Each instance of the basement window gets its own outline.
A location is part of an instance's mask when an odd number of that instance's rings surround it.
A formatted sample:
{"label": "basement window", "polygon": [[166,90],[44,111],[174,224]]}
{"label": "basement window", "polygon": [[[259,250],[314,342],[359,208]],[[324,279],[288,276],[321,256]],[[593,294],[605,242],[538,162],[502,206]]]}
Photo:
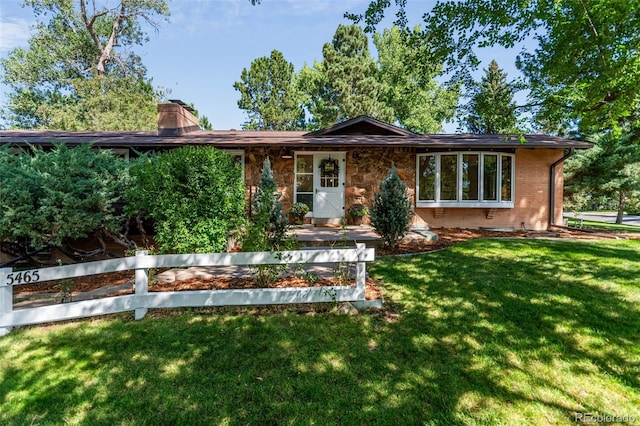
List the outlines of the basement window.
{"label": "basement window", "polygon": [[416,173],[417,178],[416,187],[416,207],[462,207],[475,208],[480,207],[513,208],[514,193],[513,189],[514,175],[514,154],[487,152],[456,152],[420,154],[417,156]]}

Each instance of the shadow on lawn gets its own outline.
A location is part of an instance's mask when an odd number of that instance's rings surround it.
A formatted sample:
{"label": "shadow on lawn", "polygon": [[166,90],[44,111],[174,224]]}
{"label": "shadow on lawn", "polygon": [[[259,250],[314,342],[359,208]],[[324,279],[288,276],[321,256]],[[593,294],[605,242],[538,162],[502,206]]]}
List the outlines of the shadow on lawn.
{"label": "shadow on lawn", "polygon": [[[573,266],[570,243],[548,243],[544,254],[527,255],[531,242],[509,242],[509,248],[526,254],[502,265],[491,254],[494,242],[473,242],[463,251],[450,250],[412,258],[385,260],[373,268],[373,273],[389,283],[390,311],[349,317],[323,313],[301,315],[285,312],[275,315],[209,315],[172,312],[162,321],[154,317],[134,322],[121,316],[95,326],[78,322],[52,332],[46,340],[29,340],[19,354],[26,359],[41,357],[38,367],[27,371],[13,365],[1,375],[0,406],[8,404],[7,392],[24,392],[18,409],[0,416],[6,423],[79,421],[88,424],[140,423],[167,424],[365,424],[463,424],[474,420],[491,423],[505,419],[490,417],[492,398],[505,406],[531,402],[542,405],[571,421],[573,412],[608,412],[609,407],[590,405],[584,397],[529,370],[528,363],[533,361],[553,366],[554,359],[575,360],[575,375],[592,374],[582,368],[586,360],[627,386],[638,389],[640,368],[624,358],[639,343],[640,312],[613,290],[585,284],[580,279],[588,274],[601,281],[632,281],[634,272],[614,265],[601,270],[594,264]],[[549,389],[549,397],[534,396],[503,383],[508,375],[525,376],[537,386]],[[580,335],[597,338],[605,336],[610,346],[587,351],[571,330],[580,330]],[[594,256],[619,258],[621,251],[580,246]],[[563,275],[575,267],[574,279]]]}
{"label": "shadow on lawn", "polygon": [[[599,385],[595,383],[576,392],[555,380],[554,373],[543,378],[527,368],[527,364],[542,363],[552,370],[558,360],[572,362],[575,376],[591,374],[610,377],[629,388],[640,390],[640,359],[638,349],[640,342],[640,310],[638,305],[625,298],[612,282],[640,286],[636,267],[622,266],[622,259],[638,259],[638,251],[564,242],[509,242],[509,248],[519,254],[506,265],[502,256],[491,257],[492,246],[502,246],[502,241],[472,241],[463,252],[456,253],[457,248],[434,256],[420,256],[412,259],[410,269],[400,260],[392,260],[376,270],[385,279],[396,283],[396,290],[403,292],[403,304],[410,305],[399,328],[384,336],[394,341],[407,337],[416,338],[415,331],[420,329],[430,338],[429,351],[446,355],[441,364],[434,358],[429,359],[437,373],[427,392],[443,395],[443,403],[439,414],[452,415],[442,420],[454,423],[461,417],[454,411],[447,411],[446,407],[457,407],[464,396],[470,393],[511,403],[534,400],[531,394],[507,389],[502,385],[511,373],[534,383],[532,387],[545,388],[562,397],[535,398],[536,402],[565,413],[568,420],[574,420],[572,412],[612,413],[605,398],[597,405],[589,405],[589,395]],[[542,252],[531,253],[531,244],[545,245]],[[599,261],[574,263],[584,257],[597,256]],[[598,373],[585,369],[584,364],[597,366]],[[477,362],[484,357],[490,358],[490,362]],[[430,278],[425,281],[425,271],[430,271]],[[600,266],[609,261],[607,268]],[[636,402],[640,394],[635,392]]]}

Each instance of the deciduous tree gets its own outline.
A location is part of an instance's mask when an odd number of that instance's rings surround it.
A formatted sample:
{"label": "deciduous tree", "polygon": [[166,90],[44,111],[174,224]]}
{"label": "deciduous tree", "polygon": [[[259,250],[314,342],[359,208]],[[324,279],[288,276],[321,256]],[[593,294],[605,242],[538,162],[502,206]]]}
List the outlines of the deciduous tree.
{"label": "deciduous tree", "polygon": [[[424,41],[436,48],[416,60],[422,63],[446,60],[447,70],[459,77],[477,66],[476,48],[500,45],[507,48],[524,46],[526,39],[535,42],[533,49],[523,48],[516,64],[527,78],[530,91],[530,102],[538,120],[547,130],[563,132],[573,123],[580,124],[583,128],[616,129],[633,116],[640,106],[640,2],[611,0],[564,0],[560,1],[538,0],[526,2],[515,0],[488,2],[484,0],[444,0],[425,13]],[[391,4],[390,0],[374,0],[362,15],[348,15],[357,20],[364,20],[370,31],[378,24]],[[395,0],[401,23],[407,23],[403,11],[406,0]]]}
{"label": "deciduous tree", "polygon": [[[95,118],[100,114],[110,115],[127,111],[118,117],[143,116],[146,120],[161,94],[153,88],[139,57],[129,49],[149,40],[141,25],[141,20],[156,26],[155,18],[169,15],[166,0],[134,0],[114,2],[97,2],[93,0],[27,0],[24,5],[33,9],[39,21],[26,49],[18,48],[11,51],[7,58],[1,60],[2,82],[9,87],[7,111],[4,118],[10,126],[26,128],[121,130],[122,124],[109,118]],[[129,123],[136,130],[155,128],[155,117],[142,125],[137,120]],[[97,105],[102,105],[93,112],[93,118],[77,114]]]}
{"label": "deciduous tree", "polygon": [[415,27],[412,32],[404,33],[398,26],[394,26],[390,29],[386,29],[381,33],[376,33],[373,38],[378,54],[378,79],[382,86],[380,100],[393,110],[394,119],[402,126],[412,131],[420,133],[437,133],[442,131],[443,122],[452,120],[455,114],[458,98],[458,86],[448,87],[437,82],[435,78],[442,70],[441,64],[432,64],[428,67],[416,67],[414,57],[422,55],[422,50],[429,48],[423,44],[415,43],[416,38],[420,33],[420,26]]}

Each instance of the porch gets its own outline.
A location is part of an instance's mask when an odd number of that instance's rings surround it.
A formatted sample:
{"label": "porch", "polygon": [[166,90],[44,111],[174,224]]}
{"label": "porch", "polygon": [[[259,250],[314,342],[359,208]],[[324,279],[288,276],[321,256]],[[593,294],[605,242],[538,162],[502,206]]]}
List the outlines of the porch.
{"label": "porch", "polygon": [[[375,231],[373,227],[369,225],[353,226],[326,226],[304,225],[298,225],[291,228],[289,235],[296,236],[297,240],[304,246],[328,246],[345,244],[351,246],[358,242],[365,243],[367,247],[376,247],[382,244],[382,238]],[[439,236],[435,233],[422,228],[412,228],[405,238],[410,240],[413,239],[425,239],[428,241],[437,241]]]}

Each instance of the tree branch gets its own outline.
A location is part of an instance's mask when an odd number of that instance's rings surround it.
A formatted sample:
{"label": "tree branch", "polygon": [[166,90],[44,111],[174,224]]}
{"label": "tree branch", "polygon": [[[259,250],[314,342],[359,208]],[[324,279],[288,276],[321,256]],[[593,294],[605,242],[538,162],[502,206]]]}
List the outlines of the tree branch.
{"label": "tree branch", "polygon": [[127,17],[126,12],[125,2],[123,0],[120,5],[120,13],[114,20],[112,31],[105,47],[101,50],[101,54],[98,60],[96,68],[97,72],[99,76],[104,76],[105,70],[105,63],[109,60],[111,53],[113,49],[120,25]]}

